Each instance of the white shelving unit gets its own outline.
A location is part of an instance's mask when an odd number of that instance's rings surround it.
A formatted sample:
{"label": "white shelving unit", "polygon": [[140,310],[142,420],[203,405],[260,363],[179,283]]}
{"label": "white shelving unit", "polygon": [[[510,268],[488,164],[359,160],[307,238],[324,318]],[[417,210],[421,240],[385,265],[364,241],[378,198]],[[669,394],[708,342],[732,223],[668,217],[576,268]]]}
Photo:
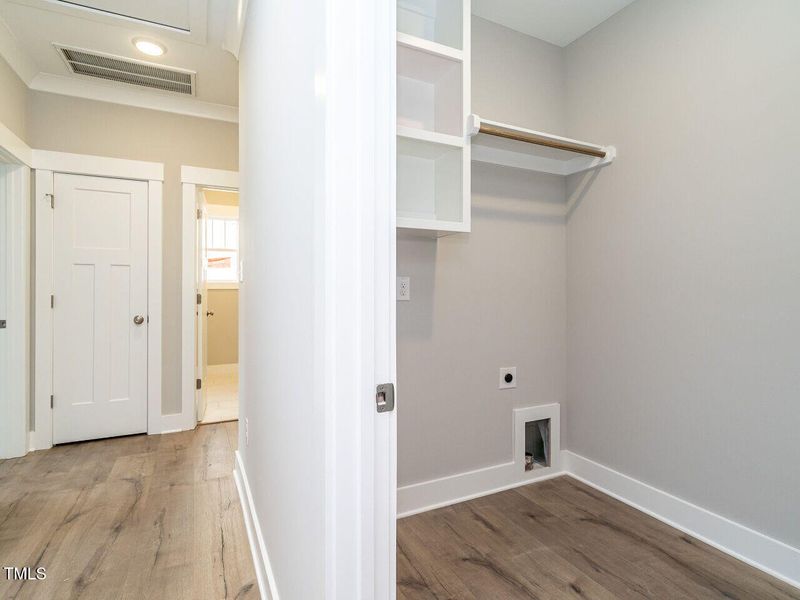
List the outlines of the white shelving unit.
{"label": "white shelving unit", "polygon": [[470,0],[398,0],[397,75],[397,228],[437,232],[468,232],[470,228],[470,139],[466,134],[466,124],[470,109]]}
{"label": "white shelving unit", "polygon": [[613,162],[617,154],[615,146],[605,146],[559,136],[484,119],[472,113],[468,120],[468,133],[472,138],[472,160],[529,170],[567,176],[602,167]]}

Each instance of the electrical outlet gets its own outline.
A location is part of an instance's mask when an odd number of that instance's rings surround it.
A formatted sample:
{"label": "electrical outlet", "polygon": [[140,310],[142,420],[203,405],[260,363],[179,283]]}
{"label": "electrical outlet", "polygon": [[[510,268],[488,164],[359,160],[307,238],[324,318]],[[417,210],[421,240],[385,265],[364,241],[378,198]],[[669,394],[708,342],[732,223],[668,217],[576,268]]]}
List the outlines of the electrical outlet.
{"label": "electrical outlet", "polygon": [[249,444],[249,421],[247,417],[244,420],[245,445],[246,446],[250,445]]}
{"label": "electrical outlet", "polygon": [[397,277],[397,301],[410,301],[411,297],[410,284],[410,277]]}
{"label": "electrical outlet", "polygon": [[516,367],[501,367],[499,371],[499,389],[509,389],[516,388],[517,382]]}

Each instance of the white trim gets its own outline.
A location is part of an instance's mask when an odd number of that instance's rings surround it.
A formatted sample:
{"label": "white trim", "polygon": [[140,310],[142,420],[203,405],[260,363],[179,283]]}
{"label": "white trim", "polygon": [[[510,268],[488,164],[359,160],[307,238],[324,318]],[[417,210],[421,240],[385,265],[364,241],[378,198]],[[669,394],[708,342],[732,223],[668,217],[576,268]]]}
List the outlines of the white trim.
{"label": "white trim", "polygon": [[53,287],[53,214],[48,195],[53,193],[55,173],[60,173],[148,181],[148,358],[147,373],[148,435],[194,428],[194,418],[191,414],[191,424],[187,426],[186,409],[179,414],[162,415],[162,286],[163,252],[162,245],[163,195],[163,164],[149,162],[47,151],[33,150],[33,162],[35,177],[34,210],[36,217],[35,266],[35,319],[34,396],[35,414],[34,429],[30,437],[30,449],[45,449],[52,446],[52,411],[49,398],[52,393],[52,357],[53,345],[50,297]]}
{"label": "white trim", "polygon": [[550,469],[533,470],[532,475],[523,479],[519,478],[520,467],[525,466],[510,462],[444,477],[398,488],[398,519],[444,507],[518,487],[564,475],[564,471],[554,471]]}
{"label": "white trim", "polygon": [[196,270],[196,188],[195,184],[182,183],[181,228],[182,263],[181,274],[181,401],[182,411],[191,406],[193,426],[196,421],[196,344],[196,324],[195,319],[197,308],[196,297],[197,293]]}
{"label": "white trim", "polygon": [[163,163],[149,162],[98,156],[39,150],[33,150],[33,158],[32,165],[34,169],[46,170],[55,172],[93,176],[148,181],[164,181],[164,168]]}
{"label": "white trim", "polygon": [[564,461],[567,473],[588,485],[641,511],[793,586],[800,588],[800,550],[733,521],[570,451],[564,451]]}
{"label": "white trim", "polygon": [[261,598],[265,600],[279,600],[277,588],[262,531],[254,504],[246,472],[238,449],[235,454],[234,478],[241,504],[247,533]]}
{"label": "white trim", "polygon": [[2,123],[0,123],[0,161],[19,163],[30,167],[32,163],[32,149],[21,139]]}
{"label": "white trim", "polygon": [[196,382],[195,347],[196,327],[195,318],[197,289],[195,280],[196,264],[195,236],[196,232],[196,201],[197,187],[201,186],[229,190],[238,190],[239,182],[239,172],[188,166],[181,166],[182,195],[181,218],[182,253],[181,284],[181,403],[184,420],[182,428],[189,429],[196,427],[195,402]]}
{"label": "white trim", "polygon": [[35,340],[34,363],[34,421],[31,436],[31,450],[42,450],[52,447],[52,412],[50,404],[50,396],[52,392],[52,369],[53,323],[50,299],[53,287],[53,213],[47,196],[53,193],[53,171],[36,170],[34,179],[33,210],[35,214],[35,257],[34,336]]}
{"label": "white trim", "polygon": [[211,188],[222,188],[228,190],[238,190],[239,186],[239,173],[234,171],[188,166],[181,166],[181,182],[185,184],[189,183]]}
{"label": "white trim", "polygon": [[[483,468],[408,485],[398,488],[397,493],[397,511],[400,518],[446,506],[520,486],[562,475],[560,448],[560,405],[556,403],[515,409],[512,412],[512,461]],[[540,419],[551,419],[551,448],[550,467],[538,468],[531,471],[525,471],[525,443],[524,434],[525,422]]]}
{"label": "white trim", "polygon": [[30,175],[28,167],[23,165],[5,164],[1,166],[5,172],[0,178],[0,196],[6,200],[0,203],[0,210],[5,210],[5,231],[0,232],[0,242],[6,245],[6,259],[4,288],[0,293],[5,294],[5,314],[1,315],[7,322],[7,327],[0,332],[4,339],[5,356],[0,355],[4,374],[0,383],[0,459],[24,456],[28,450],[28,417],[30,397],[30,220]]}
{"label": "white trim", "polygon": [[162,276],[163,266],[162,237],[163,202],[163,182],[150,180],[148,186],[148,344],[148,434],[161,433],[170,426],[164,423],[162,413]]}
{"label": "white trim", "polygon": [[194,97],[165,92],[147,91],[140,90],[133,86],[105,83],[82,77],[70,77],[40,72],[29,83],[30,89],[43,92],[123,105],[227,122],[238,123],[238,107],[207,102]]}

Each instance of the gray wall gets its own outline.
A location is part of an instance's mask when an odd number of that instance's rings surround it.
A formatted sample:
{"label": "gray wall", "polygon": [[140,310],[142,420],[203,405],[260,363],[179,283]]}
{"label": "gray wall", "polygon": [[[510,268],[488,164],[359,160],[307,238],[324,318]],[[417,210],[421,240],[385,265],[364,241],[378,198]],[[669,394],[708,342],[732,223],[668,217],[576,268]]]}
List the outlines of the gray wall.
{"label": "gray wall", "polygon": [[20,138],[27,143],[27,126],[26,122],[28,89],[24,83],[16,74],[4,59],[0,56],[0,122]]}
{"label": "gray wall", "polygon": [[[553,205],[564,201],[565,191],[563,178],[473,163],[472,233],[427,240],[399,235],[397,251],[398,276],[411,276],[411,301],[397,303],[398,433],[398,482],[400,486],[509,461],[512,457],[512,408],[565,400],[565,227],[563,221],[553,217]],[[487,118],[508,121],[533,128],[559,131],[564,129],[562,50],[556,47],[476,17],[472,19],[473,111]],[[517,366],[518,389],[498,391],[499,367]]]}
{"label": "gray wall", "polygon": [[239,289],[208,289],[208,310],[214,312],[214,316],[207,319],[208,327],[208,365],[233,364],[238,363],[238,309]]}
{"label": "gray wall", "polygon": [[800,547],[800,443],[800,200],[797,172],[800,131],[800,4],[795,0],[746,1],[742,0],[640,0],[568,47],[566,54],[568,125],[571,135],[618,145],[620,159],[598,176],[568,223],[568,386],[566,444],[569,449],[790,544]]}
{"label": "gray wall", "polygon": [[38,149],[88,154],[165,163],[163,225],[163,355],[162,412],[166,414],[180,412],[180,355],[181,317],[180,308],[181,274],[181,200],[180,165],[186,165],[233,170],[238,170],[238,128],[236,124],[31,91],[28,115],[28,144]]}

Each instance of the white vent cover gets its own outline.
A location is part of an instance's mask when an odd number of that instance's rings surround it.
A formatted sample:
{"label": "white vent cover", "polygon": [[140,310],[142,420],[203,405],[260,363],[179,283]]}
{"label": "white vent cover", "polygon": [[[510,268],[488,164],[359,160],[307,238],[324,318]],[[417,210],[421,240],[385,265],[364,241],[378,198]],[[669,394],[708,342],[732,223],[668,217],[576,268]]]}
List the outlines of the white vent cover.
{"label": "white vent cover", "polygon": [[112,81],[153,89],[189,95],[194,95],[195,89],[195,72],[131,59],[74,48],[56,45],[57,49],[72,73]]}

